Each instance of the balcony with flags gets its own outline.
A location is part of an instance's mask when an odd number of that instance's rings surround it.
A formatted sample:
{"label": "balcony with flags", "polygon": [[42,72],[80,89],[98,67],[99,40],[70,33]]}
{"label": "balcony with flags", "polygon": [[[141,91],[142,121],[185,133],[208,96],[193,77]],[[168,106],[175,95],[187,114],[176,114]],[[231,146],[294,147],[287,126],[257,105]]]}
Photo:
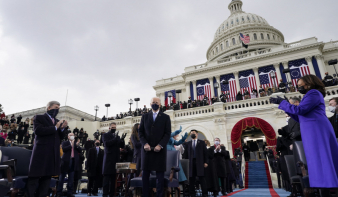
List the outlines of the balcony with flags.
{"label": "balcony with flags", "polygon": [[255,77],[254,72],[251,68],[250,70],[242,71],[239,72],[239,78],[240,90],[244,99],[244,93],[246,89],[248,91],[251,96],[252,94],[252,90],[255,89],[257,90],[257,86]]}
{"label": "balcony with flags", "polygon": [[258,69],[260,83],[263,89],[265,89],[267,87],[278,87],[278,79],[276,74],[275,74],[275,78],[272,77],[271,73],[274,73],[276,72],[274,67],[275,66],[272,65],[268,66],[262,67]]}
{"label": "balcony with flags", "polygon": [[196,82],[197,100],[203,100],[205,93],[207,96],[210,104],[211,102],[211,96],[212,98],[211,91],[211,87],[210,82],[208,78],[200,80],[198,80]]}
{"label": "balcony with flags", "polygon": [[[226,74],[228,75],[224,75],[220,76],[221,86],[221,90],[224,94],[228,94],[228,99],[225,101],[230,102],[236,101],[236,97],[237,91],[236,82],[234,74]],[[230,82],[228,84],[224,84],[221,82],[226,81]]]}
{"label": "balcony with flags", "polygon": [[304,59],[299,59],[297,60],[289,61],[288,65],[290,70],[290,74],[293,86],[296,87],[297,87],[297,80],[303,76],[308,75],[310,74],[310,70],[308,64],[307,66],[307,61]]}
{"label": "balcony with flags", "polygon": [[[176,91],[174,90],[169,90],[171,91],[166,91],[165,94],[165,105],[166,107],[169,103],[170,105],[170,101],[171,99],[172,103],[176,103]],[[168,92],[172,92],[172,98],[168,97]]]}

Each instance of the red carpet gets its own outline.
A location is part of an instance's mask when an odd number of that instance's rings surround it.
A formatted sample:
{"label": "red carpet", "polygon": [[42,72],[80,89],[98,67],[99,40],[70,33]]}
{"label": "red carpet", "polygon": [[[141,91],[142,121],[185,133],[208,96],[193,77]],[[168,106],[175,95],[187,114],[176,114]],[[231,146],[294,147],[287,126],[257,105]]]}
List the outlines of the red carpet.
{"label": "red carpet", "polygon": [[266,172],[268,181],[269,188],[273,188],[270,174],[269,169],[269,167],[267,161],[264,161],[265,165]]}
{"label": "red carpet", "polygon": [[233,192],[229,194],[227,194],[227,196],[231,196],[240,192],[246,190],[246,188],[244,189],[242,189],[235,192]]}

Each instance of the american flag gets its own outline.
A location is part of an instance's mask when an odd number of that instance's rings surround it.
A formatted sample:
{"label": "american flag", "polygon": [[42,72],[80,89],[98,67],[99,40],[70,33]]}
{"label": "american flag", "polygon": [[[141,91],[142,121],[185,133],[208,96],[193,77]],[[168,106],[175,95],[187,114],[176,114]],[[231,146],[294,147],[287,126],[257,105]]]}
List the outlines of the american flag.
{"label": "american flag", "polygon": [[251,69],[252,70],[240,71],[239,74],[239,81],[241,92],[244,98],[244,94],[245,90],[248,90],[249,93],[252,94],[252,89],[256,89],[257,91],[257,87],[255,78],[253,70]]}
{"label": "american flag", "polygon": [[240,38],[244,44],[246,44],[250,43],[250,37],[242,34],[241,32],[240,34]]}
{"label": "american flag", "polygon": [[[227,101],[227,102],[231,102],[236,101],[237,88],[236,87],[236,82],[235,78],[233,74],[226,74],[228,75],[223,75],[220,77],[221,83],[221,91],[225,94],[229,93],[229,95]],[[228,80],[229,84],[222,84],[223,81],[225,81]]]}
{"label": "american flag", "polygon": [[209,100],[210,105],[211,103],[211,96],[212,98],[211,92],[211,88],[209,79],[203,79],[201,80],[197,80],[196,84],[198,85],[196,87],[197,91],[197,100],[203,100],[204,98],[204,94],[206,94]]}
{"label": "american flag", "polygon": [[[263,89],[265,89],[267,87],[273,87],[275,84],[275,87],[278,87],[278,82],[277,75],[275,71],[275,69],[273,65],[269,65],[271,66],[262,67],[258,69],[259,77],[260,81],[260,85],[261,83]],[[271,73],[273,72],[275,73],[275,77],[274,80],[271,76]]]}
{"label": "american flag", "polygon": [[172,91],[166,91],[165,94],[165,105],[166,107],[169,103],[170,105],[170,97],[168,97],[168,92],[172,92],[172,96],[173,95],[171,99],[171,100],[172,103],[176,103],[176,91],[174,90],[170,90]]}
{"label": "american flag", "polygon": [[307,63],[305,59],[301,59],[297,60],[289,61],[289,65],[290,73],[292,81],[293,86],[296,87],[297,87],[297,81],[300,77],[311,74],[310,73],[309,66],[308,67]]}

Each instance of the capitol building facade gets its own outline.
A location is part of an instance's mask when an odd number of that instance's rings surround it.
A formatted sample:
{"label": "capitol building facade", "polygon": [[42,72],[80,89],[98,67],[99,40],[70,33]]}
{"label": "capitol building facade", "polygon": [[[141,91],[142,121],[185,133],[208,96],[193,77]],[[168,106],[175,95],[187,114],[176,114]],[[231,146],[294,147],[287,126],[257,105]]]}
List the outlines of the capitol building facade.
{"label": "capitol building facade", "polygon": [[[161,98],[162,104],[165,104],[166,92],[176,90],[182,90],[176,97],[176,101],[187,101],[189,97],[196,100],[199,95],[198,88],[209,85],[210,91],[208,95],[219,97],[223,91],[232,97],[238,92],[247,88],[251,93],[252,87],[258,89],[260,85],[270,86],[274,84],[266,84],[262,77],[268,69],[276,74],[276,78],[285,82],[290,82],[297,78],[297,73],[291,72],[283,74],[283,70],[288,68],[292,70],[304,67],[311,73],[323,79],[326,71],[331,75],[335,73],[334,68],[328,65],[328,61],[338,57],[338,41],[320,42],[315,37],[307,38],[291,43],[285,43],[282,32],[270,25],[267,20],[255,14],[243,12],[243,2],[239,0],[232,0],[228,7],[231,14],[216,30],[214,38],[206,52],[206,62],[196,65],[186,67],[181,75],[165,79],[158,80],[154,86],[157,97]],[[238,101],[229,99],[227,103],[217,102],[212,105],[178,110],[166,110],[166,114],[171,116],[172,132],[182,126],[184,132],[188,132],[192,129],[198,130],[200,139],[207,139],[212,142],[215,137],[219,137],[226,148],[232,153],[233,147],[240,147],[241,140],[260,139],[267,141],[269,145],[273,145],[272,141],[277,137],[277,130],[286,125],[285,114],[275,105],[269,103],[269,96],[259,97]],[[140,122],[141,117],[128,117],[121,119],[102,122],[93,121],[93,116],[86,114],[85,121],[79,121],[83,114],[72,109],[64,109],[63,118],[70,121],[69,125],[73,130],[74,126],[87,128],[90,138],[97,129],[101,131],[108,131],[110,122],[116,122],[119,133],[126,132],[130,136],[133,124]],[[257,120],[263,122],[274,130],[275,134],[267,136],[260,123],[248,123]],[[325,97],[326,103],[331,98],[338,95],[338,86],[333,86],[326,89],[330,94]],[[250,42],[247,49],[243,48],[239,33],[250,37]],[[287,98],[303,96],[297,92],[285,93]],[[222,85],[218,88],[214,88],[214,83],[221,84],[222,81],[232,82],[227,85]],[[35,115],[35,112],[28,112],[23,114],[25,118]],[[250,128],[254,128],[262,133],[250,133]],[[249,79],[249,84],[242,81]],[[328,116],[333,115],[328,111]],[[248,89],[245,85],[251,85]],[[298,76],[303,74],[299,71]],[[241,126],[240,131],[237,129]]]}

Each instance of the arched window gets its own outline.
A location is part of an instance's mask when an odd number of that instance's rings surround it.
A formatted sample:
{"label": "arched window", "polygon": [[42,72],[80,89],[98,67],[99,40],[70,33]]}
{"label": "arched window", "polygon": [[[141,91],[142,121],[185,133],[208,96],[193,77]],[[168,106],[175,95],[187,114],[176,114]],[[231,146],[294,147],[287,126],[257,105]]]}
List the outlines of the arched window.
{"label": "arched window", "polygon": [[237,23],[239,23],[239,19],[237,17],[236,19]]}
{"label": "arched window", "polygon": [[219,45],[221,46],[221,50],[223,50],[223,44]]}
{"label": "arched window", "polygon": [[250,20],[250,19],[248,15],[247,18],[249,22]]}
{"label": "arched window", "polygon": [[245,20],[243,16],[242,18],[242,22],[245,22]]}
{"label": "arched window", "polygon": [[223,23],[222,30],[224,30],[224,25]]}
{"label": "arched window", "polygon": [[261,35],[261,39],[264,40],[264,36],[262,32]]}
{"label": "arched window", "polygon": [[255,17],[253,15],[252,17],[253,21],[255,21]]}
{"label": "arched window", "polygon": [[255,32],[254,35],[254,40],[257,40],[257,36]]}
{"label": "arched window", "polygon": [[275,35],[273,35],[273,40],[275,40]]}
{"label": "arched window", "polygon": [[268,40],[270,40],[270,35],[268,33],[267,36]]}
{"label": "arched window", "polygon": [[218,47],[216,47],[216,55],[218,52]]}
{"label": "arched window", "polygon": [[231,25],[233,25],[233,19],[231,22]]}
{"label": "arched window", "polygon": [[229,47],[229,43],[230,42],[226,41],[226,47]]}
{"label": "arched window", "polygon": [[228,29],[228,22],[226,26],[227,26]]}
{"label": "arched window", "polygon": [[234,37],[232,40],[232,44],[235,45],[236,45],[236,42]]}
{"label": "arched window", "polygon": [[258,21],[261,22],[259,17],[257,17]]}

